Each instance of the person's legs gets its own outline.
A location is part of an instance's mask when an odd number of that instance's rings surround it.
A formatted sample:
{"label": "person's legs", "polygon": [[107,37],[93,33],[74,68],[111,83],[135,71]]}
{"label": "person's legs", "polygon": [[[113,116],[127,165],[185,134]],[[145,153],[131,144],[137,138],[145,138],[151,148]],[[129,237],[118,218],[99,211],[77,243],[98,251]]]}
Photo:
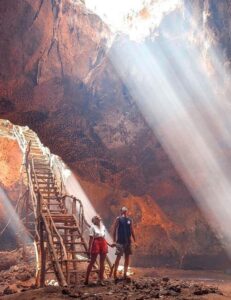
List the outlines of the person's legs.
{"label": "person's legs", "polygon": [[94,264],[96,261],[97,255],[99,254],[91,254],[91,260],[88,266],[86,274],[85,283],[86,284],[88,284],[88,280],[89,280],[90,273]]}
{"label": "person's legs", "polygon": [[99,275],[99,279],[101,282],[104,278],[104,274],[105,264],[106,254],[102,253],[100,253],[100,266]]}
{"label": "person's legs", "polygon": [[124,278],[126,278],[129,264],[129,254],[126,253],[125,255],[124,268]]}
{"label": "person's legs", "polygon": [[114,268],[114,279],[118,278],[117,277],[117,271],[121,257],[123,255],[119,254],[118,254],[115,261]]}

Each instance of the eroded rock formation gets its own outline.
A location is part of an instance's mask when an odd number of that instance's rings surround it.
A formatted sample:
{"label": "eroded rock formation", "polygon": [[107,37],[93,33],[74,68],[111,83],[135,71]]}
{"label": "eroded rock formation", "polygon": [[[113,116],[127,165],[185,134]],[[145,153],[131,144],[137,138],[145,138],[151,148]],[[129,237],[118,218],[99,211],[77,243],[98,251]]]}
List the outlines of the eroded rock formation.
{"label": "eroded rock formation", "polygon": [[[118,214],[119,207],[124,204],[130,208],[136,222],[137,232],[140,244],[134,259],[134,264],[146,265],[151,264],[158,265],[165,264],[177,266],[188,266],[193,259],[200,259],[193,265],[198,266],[203,265],[208,267],[212,256],[214,265],[221,264],[219,259],[223,256],[223,251],[214,235],[201,215],[192,198],[157,139],[147,124],[134,101],[110,61],[108,54],[111,37],[108,27],[95,15],[87,10],[82,1],[61,0],[24,0],[16,1],[3,0],[0,4],[1,23],[0,30],[1,41],[0,54],[0,117],[21,125],[27,125],[36,131],[43,143],[54,153],[59,155],[76,173],[90,199],[98,211],[106,221],[107,226],[112,227],[112,218]],[[228,22],[223,1],[220,7],[213,1],[188,1],[194,15],[201,20],[205,7],[215,7],[214,13]],[[215,34],[228,55],[229,44],[223,35],[222,26],[212,20],[205,25]]]}
{"label": "eroded rock formation", "polygon": [[0,121],[0,168],[1,172],[0,177],[0,218],[0,249],[8,249],[15,245],[16,238],[15,233],[13,229],[10,225],[6,227],[12,217],[11,211],[16,205],[18,199],[23,188],[22,182],[20,176],[20,170],[22,162],[22,154],[17,141],[14,136],[12,130],[12,126],[9,122],[5,122],[1,120]]}

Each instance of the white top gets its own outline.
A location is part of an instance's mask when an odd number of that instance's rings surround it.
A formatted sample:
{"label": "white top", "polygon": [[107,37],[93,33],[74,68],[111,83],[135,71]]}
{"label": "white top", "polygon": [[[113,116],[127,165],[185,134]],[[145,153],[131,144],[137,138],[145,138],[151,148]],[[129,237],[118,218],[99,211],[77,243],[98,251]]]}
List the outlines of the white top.
{"label": "white top", "polygon": [[105,226],[102,224],[100,224],[100,227],[96,226],[97,225],[92,224],[89,230],[89,236],[95,237],[96,238],[101,237],[105,237],[106,231]]}

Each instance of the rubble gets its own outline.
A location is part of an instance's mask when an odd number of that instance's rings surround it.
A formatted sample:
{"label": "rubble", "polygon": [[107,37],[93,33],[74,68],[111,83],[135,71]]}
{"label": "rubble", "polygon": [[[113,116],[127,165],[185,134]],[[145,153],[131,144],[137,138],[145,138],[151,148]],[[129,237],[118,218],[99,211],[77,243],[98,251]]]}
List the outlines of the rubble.
{"label": "rubble", "polygon": [[34,288],[35,277],[34,279],[35,273],[35,264],[33,247],[31,246],[26,247],[27,257],[23,259],[23,250],[19,249],[15,251],[10,252],[4,251],[6,252],[0,252],[0,296],[12,294],[22,292],[26,290]]}
{"label": "rubble", "polygon": [[94,282],[90,282],[90,284],[86,286],[80,283],[78,286],[73,286],[69,288],[63,288],[56,286],[48,286],[44,288],[37,289],[35,286],[35,265],[33,248],[28,246],[27,251],[26,261],[23,260],[23,253],[22,249],[14,252],[0,252],[1,262],[8,261],[8,269],[0,269],[0,295],[3,299],[18,300],[30,299],[39,300],[50,298],[55,300],[72,298],[74,299],[97,300],[135,300],[158,299],[173,299],[177,300],[190,299],[213,299],[208,297],[214,295],[222,297],[223,293],[219,288],[213,285],[207,285],[202,282],[194,280],[185,280],[175,279],[165,276],[158,276],[157,272],[155,276],[144,276],[141,274],[124,280],[120,279],[116,284],[112,279],[105,280],[105,286],[101,286]]}

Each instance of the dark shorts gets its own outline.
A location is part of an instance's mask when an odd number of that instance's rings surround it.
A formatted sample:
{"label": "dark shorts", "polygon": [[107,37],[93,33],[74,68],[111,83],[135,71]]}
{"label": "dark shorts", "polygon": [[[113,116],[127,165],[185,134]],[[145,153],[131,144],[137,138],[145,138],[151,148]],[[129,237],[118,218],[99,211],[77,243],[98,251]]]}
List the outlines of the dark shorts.
{"label": "dark shorts", "polygon": [[122,256],[123,254],[127,255],[131,255],[132,253],[132,248],[131,243],[127,244],[122,244],[116,243],[116,250],[115,255],[119,255]]}
{"label": "dark shorts", "polygon": [[108,247],[105,239],[103,238],[95,238],[93,241],[91,252],[91,254],[107,254],[108,252]]}

